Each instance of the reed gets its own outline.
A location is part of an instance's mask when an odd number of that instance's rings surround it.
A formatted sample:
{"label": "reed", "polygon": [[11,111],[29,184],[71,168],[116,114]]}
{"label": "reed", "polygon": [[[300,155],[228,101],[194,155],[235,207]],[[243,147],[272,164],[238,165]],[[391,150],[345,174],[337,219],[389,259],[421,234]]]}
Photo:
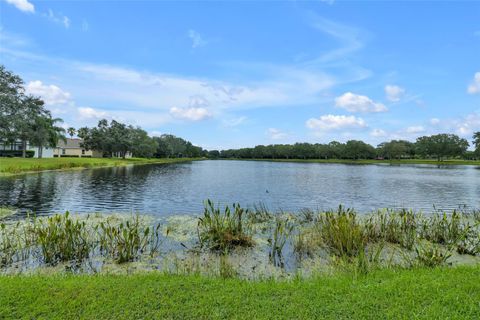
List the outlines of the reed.
{"label": "reed", "polygon": [[364,251],[367,243],[367,237],[362,226],[359,222],[356,214],[353,209],[346,209],[340,205],[337,211],[329,211],[319,216],[318,222],[323,242],[334,255],[341,257],[356,257],[360,252]]}
{"label": "reed", "polygon": [[252,230],[251,226],[247,221],[248,210],[243,209],[239,204],[233,204],[233,210],[228,206],[222,211],[213,204],[212,200],[207,200],[205,204],[203,216],[198,219],[198,232],[199,242],[201,247],[206,247],[211,250],[219,251],[224,251],[232,248],[238,246],[246,247],[254,245],[251,234]]}
{"label": "reed", "polygon": [[378,211],[367,219],[365,223],[366,232],[370,241],[384,241],[395,244],[398,244],[402,247],[410,250],[413,249],[417,239],[417,222],[421,216],[416,214],[413,211],[404,209],[397,212],[387,209]]}
{"label": "reed", "polygon": [[100,247],[100,251],[104,254],[113,258],[118,263],[130,262],[139,258],[142,254],[147,253],[151,256],[157,254],[161,243],[160,234],[160,223],[151,227],[142,225],[138,214],[131,219],[116,225],[107,222],[103,222],[97,227]]}
{"label": "reed", "polygon": [[272,234],[268,241],[270,245],[269,259],[275,266],[284,267],[283,253],[283,249],[294,228],[293,223],[287,218],[276,217],[275,224],[274,223]]}

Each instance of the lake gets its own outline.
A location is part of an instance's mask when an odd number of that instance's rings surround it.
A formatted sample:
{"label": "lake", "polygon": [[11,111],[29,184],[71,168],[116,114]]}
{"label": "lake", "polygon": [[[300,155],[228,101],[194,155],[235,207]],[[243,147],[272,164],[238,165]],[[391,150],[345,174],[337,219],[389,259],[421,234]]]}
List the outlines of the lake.
{"label": "lake", "polygon": [[298,211],[303,208],[318,209],[336,208],[340,204],[355,208],[360,212],[367,212],[379,208],[411,208],[417,210],[432,211],[434,204],[437,209],[480,208],[480,168],[473,166],[393,165],[359,165],[246,161],[208,160],[177,164],[134,166],[71,171],[47,172],[0,178],[0,206],[14,206],[23,212],[32,211],[38,214],[47,214],[68,211],[77,212],[135,212],[165,216],[176,214],[202,214],[204,200],[208,198],[221,203],[239,202],[243,207],[262,203],[272,210]]}

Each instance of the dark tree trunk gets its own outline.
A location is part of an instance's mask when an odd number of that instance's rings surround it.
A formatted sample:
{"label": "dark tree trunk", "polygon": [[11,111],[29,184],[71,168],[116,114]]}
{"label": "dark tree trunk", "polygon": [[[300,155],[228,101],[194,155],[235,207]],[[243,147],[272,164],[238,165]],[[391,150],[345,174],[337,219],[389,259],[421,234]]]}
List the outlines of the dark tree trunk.
{"label": "dark tree trunk", "polygon": [[26,150],[27,144],[26,140],[22,140],[22,157],[25,158],[26,158]]}

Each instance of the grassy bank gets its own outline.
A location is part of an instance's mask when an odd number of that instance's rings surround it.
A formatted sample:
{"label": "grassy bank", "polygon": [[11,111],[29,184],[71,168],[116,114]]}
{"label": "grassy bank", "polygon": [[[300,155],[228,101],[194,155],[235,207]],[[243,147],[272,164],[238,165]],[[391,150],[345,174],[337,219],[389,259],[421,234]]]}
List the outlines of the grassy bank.
{"label": "grassy bank", "polygon": [[307,280],[291,281],[266,281],[252,282],[235,279],[224,279],[188,276],[165,275],[158,273],[147,273],[124,276],[107,275],[85,276],[26,276],[0,277],[0,318],[5,319],[204,319],[246,318],[265,319],[300,319],[341,318],[402,319],[411,318],[434,319],[444,318],[457,319],[472,319],[480,317],[480,266],[468,267],[402,270],[380,270],[358,278],[343,274]]}
{"label": "grassy bank", "polygon": [[129,158],[131,159],[107,158],[45,158],[41,159],[29,158],[0,158],[0,176],[4,176],[9,175],[30,172],[34,172],[50,170],[55,170],[102,167],[115,166],[119,166],[156,163],[162,164],[167,163],[175,163],[196,160],[191,158],[173,158],[169,159],[165,158],[159,159]]}
{"label": "grassy bank", "polygon": [[392,160],[378,160],[372,159],[360,160],[338,159],[235,159],[221,159],[224,160],[233,160],[256,161],[281,162],[288,162],[311,163],[321,163],[344,164],[390,164],[394,165],[403,164],[417,164],[440,165],[476,165],[480,166],[480,160],[475,161],[473,160],[449,160],[439,161],[428,159],[414,159]]}

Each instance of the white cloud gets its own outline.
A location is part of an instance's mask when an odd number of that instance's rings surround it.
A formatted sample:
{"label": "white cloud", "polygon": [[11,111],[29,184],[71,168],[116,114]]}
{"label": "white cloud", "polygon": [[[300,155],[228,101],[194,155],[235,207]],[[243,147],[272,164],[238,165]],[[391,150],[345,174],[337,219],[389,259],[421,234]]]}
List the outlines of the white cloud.
{"label": "white cloud", "polygon": [[470,94],[475,94],[480,93],[480,72],[476,72],[474,76],[474,78],[471,84],[468,86],[467,91]]}
{"label": "white cloud", "polygon": [[175,118],[184,120],[195,121],[200,121],[211,117],[213,115],[205,108],[201,108],[203,107],[197,108],[193,107],[185,108],[172,107],[170,110],[170,114]]}
{"label": "white cloud", "polygon": [[192,48],[195,48],[205,46],[208,42],[202,38],[202,37],[197,31],[190,29],[188,32],[188,36],[192,41]]}
{"label": "white cloud", "polygon": [[6,0],[6,2],[13,5],[18,9],[24,12],[27,12],[34,13],[35,11],[34,5],[27,0]]}
{"label": "white cloud", "polygon": [[362,39],[362,35],[359,29],[323,18],[315,14],[311,13],[310,15],[312,27],[325,33],[337,40],[340,44],[339,48],[330,51],[322,55],[316,59],[316,62],[323,62],[321,63],[329,62],[340,59],[359,50],[365,46]]}
{"label": "white cloud", "polygon": [[405,129],[406,133],[412,134],[416,134],[420,133],[425,132],[425,128],[422,126],[410,126]]}
{"label": "white cloud", "polygon": [[58,105],[65,104],[71,101],[71,96],[69,92],[64,91],[56,85],[44,85],[41,81],[37,80],[36,81],[32,81],[27,84],[25,88],[27,94],[31,94],[35,96],[40,96],[44,101],[46,105]]}
{"label": "white cloud", "polygon": [[472,137],[470,136],[474,133],[472,132],[480,131],[480,113],[473,113],[468,115],[464,118],[460,120],[455,122],[456,132],[460,135],[467,137]]}
{"label": "white cloud", "polygon": [[107,112],[94,109],[95,108],[87,107],[78,107],[77,110],[80,118],[83,119],[99,119],[104,118],[108,116]]}
{"label": "white cloud", "polygon": [[50,9],[48,9],[48,13],[43,15],[53,22],[60,24],[62,24],[67,30],[70,26],[70,20],[68,17],[61,14],[58,14],[54,12]]}
{"label": "white cloud", "polygon": [[431,120],[430,118],[430,124],[433,125],[438,125],[440,123],[440,119],[436,118],[432,118]]}
{"label": "white cloud", "polygon": [[387,135],[387,134],[384,130],[380,129],[373,129],[370,133],[371,136],[376,137],[386,137]]}
{"label": "white cloud", "polygon": [[338,115],[330,115],[324,115],[319,118],[312,118],[306,121],[306,125],[309,129],[316,130],[322,130],[322,131],[343,129],[362,128],[367,126],[365,122],[362,118],[358,118],[354,116]]}
{"label": "white cloud", "polygon": [[344,109],[350,112],[361,112],[365,113],[370,112],[384,112],[388,110],[382,103],[375,102],[368,97],[367,96],[359,95],[349,92],[347,92],[342,95],[336,98],[335,99],[335,103],[336,107]]}
{"label": "white cloud", "polygon": [[384,89],[385,91],[386,97],[389,101],[396,102],[400,101],[405,92],[405,89],[396,85],[386,85]]}
{"label": "white cloud", "polygon": [[288,135],[288,134],[278,129],[274,128],[269,128],[267,131],[267,135],[268,135],[270,139],[274,140],[278,140],[283,139],[289,136]]}
{"label": "white cloud", "polygon": [[235,127],[240,125],[246,122],[247,121],[247,117],[245,116],[239,116],[241,117],[232,118],[228,118],[223,120],[222,122],[223,126],[228,127]]}

